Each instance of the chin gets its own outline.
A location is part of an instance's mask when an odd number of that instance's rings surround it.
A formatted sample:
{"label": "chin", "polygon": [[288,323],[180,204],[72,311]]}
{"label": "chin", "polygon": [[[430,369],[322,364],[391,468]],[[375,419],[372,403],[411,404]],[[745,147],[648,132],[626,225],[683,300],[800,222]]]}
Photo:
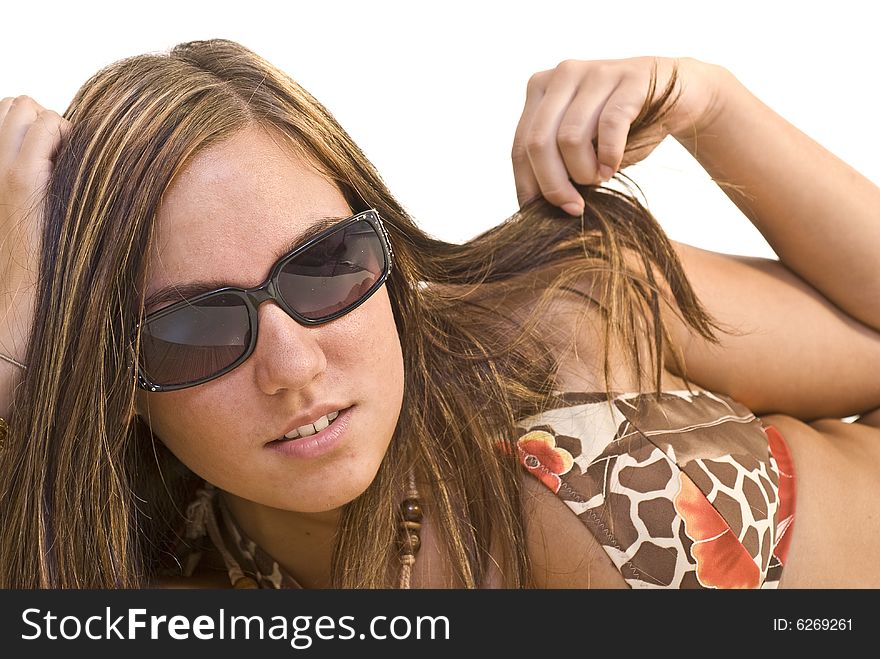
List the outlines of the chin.
{"label": "chin", "polygon": [[376,477],[380,463],[376,463],[375,468],[353,471],[340,470],[338,480],[332,479],[326,479],[320,488],[311,489],[312,496],[306,497],[290,502],[288,509],[303,513],[322,513],[338,509],[353,501],[364,493]]}

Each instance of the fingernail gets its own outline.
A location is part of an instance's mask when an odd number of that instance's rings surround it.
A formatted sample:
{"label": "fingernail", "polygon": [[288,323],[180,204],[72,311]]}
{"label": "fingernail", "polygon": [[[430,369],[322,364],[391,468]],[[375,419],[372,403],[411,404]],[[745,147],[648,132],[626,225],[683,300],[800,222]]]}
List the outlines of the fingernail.
{"label": "fingernail", "polygon": [[603,164],[599,168],[599,174],[601,181],[605,182],[611,179],[614,173],[611,167]]}
{"label": "fingernail", "polygon": [[563,210],[571,215],[575,216],[579,216],[583,214],[583,206],[574,202],[568,202],[570,203],[563,204],[562,207]]}

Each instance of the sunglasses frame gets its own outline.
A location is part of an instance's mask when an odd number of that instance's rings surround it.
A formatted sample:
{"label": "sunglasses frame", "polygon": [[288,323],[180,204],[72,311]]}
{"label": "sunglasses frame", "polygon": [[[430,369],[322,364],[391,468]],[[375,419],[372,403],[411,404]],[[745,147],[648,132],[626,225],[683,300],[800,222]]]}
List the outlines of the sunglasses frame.
{"label": "sunglasses frame", "polygon": [[[250,342],[241,356],[228,366],[211,375],[183,383],[163,385],[152,382],[146,374],[138,361],[137,382],[141,389],[151,392],[163,392],[184,389],[202,384],[218,378],[239,366],[251,356],[256,346],[258,331],[258,308],[264,301],[272,300],[296,321],[305,326],[316,326],[332,321],[354,310],[372,296],[384,283],[392,270],[393,254],[389,237],[376,209],[369,209],[342,220],[313,237],[279,259],[272,267],[266,280],[256,287],[248,289],[230,286],[212,290],[174,303],[148,315],[136,326],[136,334],[148,322],[166,316],[180,309],[219,294],[231,294],[243,299],[247,308],[251,335]],[[289,307],[279,293],[277,281],[281,271],[288,262],[328,236],[364,219],[373,227],[382,247],[385,264],[379,277],[365,294],[354,304],[319,319],[309,319]]]}

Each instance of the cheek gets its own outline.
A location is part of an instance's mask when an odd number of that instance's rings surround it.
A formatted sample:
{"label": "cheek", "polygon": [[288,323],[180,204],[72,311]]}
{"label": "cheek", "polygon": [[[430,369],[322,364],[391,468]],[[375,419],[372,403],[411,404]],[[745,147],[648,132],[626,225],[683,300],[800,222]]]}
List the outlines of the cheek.
{"label": "cheek", "polygon": [[234,426],[242,423],[244,411],[234,408],[239,397],[218,382],[218,386],[155,394],[144,394],[150,398],[138,407],[143,411],[141,418],[150,426],[157,437],[180,461],[196,474],[213,482],[244,457],[247,446],[242,440],[242,428]]}
{"label": "cheek", "polygon": [[343,377],[359,378],[359,394],[369,398],[371,389],[381,390],[388,396],[392,390],[403,389],[403,363],[402,350],[387,291],[383,286],[375,295],[351,315],[350,322],[346,323],[346,332],[334,346],[334,354],[328,356],[328,364],[337,365]]}

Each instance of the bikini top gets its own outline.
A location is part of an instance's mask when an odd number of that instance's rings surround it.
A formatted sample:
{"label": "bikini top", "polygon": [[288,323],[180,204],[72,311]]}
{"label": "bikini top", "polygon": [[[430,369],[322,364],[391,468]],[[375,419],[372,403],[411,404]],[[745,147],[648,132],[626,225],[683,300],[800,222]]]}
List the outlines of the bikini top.
{"label": "bikini top", "polygon": [[622,394],[611,397],[594,393],[560,393],[565,406],[522,420],[517,446],[522,466],[554,492],[589,529],[632,588],[774,588],[778,585],[790,540],[795,507],[795,480],[792,460],[785,440],[775,427],[765,426],[744,406],[725,396],[705,391],[672,391],[659,394]]}
{"label": "bikini top", "polygon": [[[765,427],[746,407],[725,396],[697,390],[649,394],[627,393],[610,396],[591,392],[558,392],[559,406],[523,420],[517,425],[517,449],[522,467],[557,495],[597,539],[631,588],[776,588],[787,554],[795,508],[795,480],[790,452],[782,435],[772,426]],[[193,540],[207,535],[223,557],[232,584],[239,587],[300,588],[295,578],[241,531],[212,486],[206,483],[188,509],[187,535]],[[196,551],[184,563],[184,575],[191,575],[201,555]]]}

